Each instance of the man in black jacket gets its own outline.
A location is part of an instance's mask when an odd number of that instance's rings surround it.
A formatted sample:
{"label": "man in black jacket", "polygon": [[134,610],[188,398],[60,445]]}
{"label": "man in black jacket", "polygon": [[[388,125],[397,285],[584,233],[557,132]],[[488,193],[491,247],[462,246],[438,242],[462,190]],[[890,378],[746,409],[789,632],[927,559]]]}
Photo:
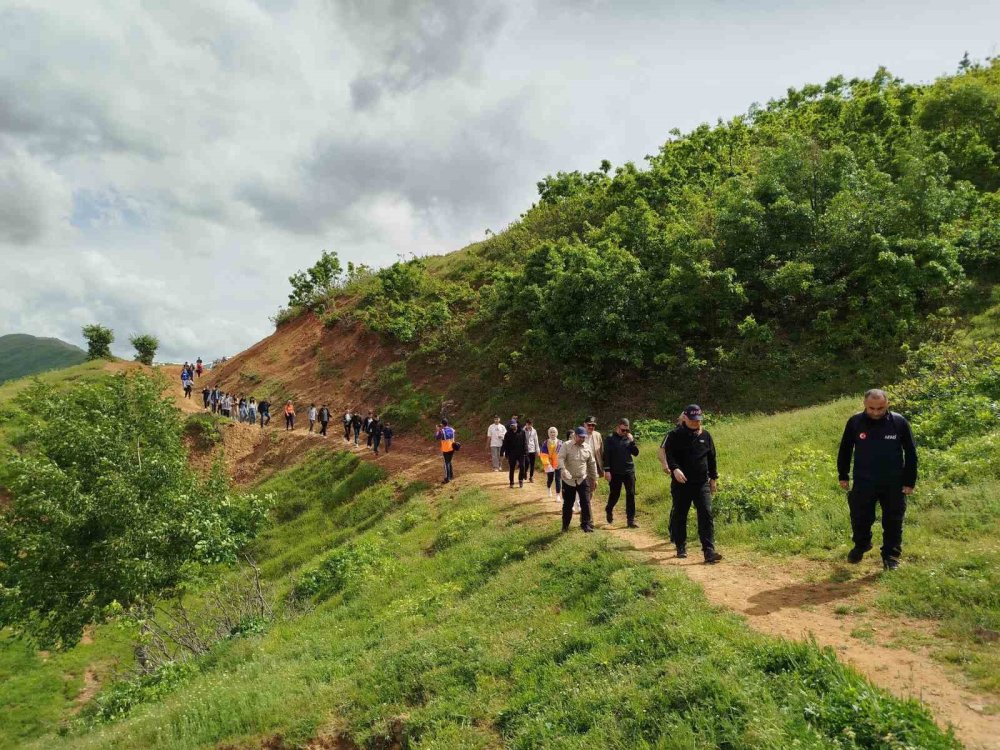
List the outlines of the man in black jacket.
{"label": "man in black jacket", "polygon": [[510,488],[514,488],[514,472],[516,467],[518,471],[519,487],[523,487],[525,472],[524,457],[527,452],[526,434],[513,419],[508,426],[508,430],[504,437],[501,449],[501,455],[507,458],[509,469],[509,480]]}
{"label": "man in black jacket", "polygon": [[715,446],[710,434],[702,428],[703,415],[700,406],[693,404],[685,408],[681,416],[681,424],[666,435],[661,444],[660,457],[664,471],[671,475],[671,493],[673,506],[671,513],[671,537],[676,545],[678,558],[686,558],[687,520],[690,508],[693,503],[697,512],[698,531],[706,564],[718,563],[723,557],[714,549],[714,523],[712,517],[712,495],[716,490],[718,476]]}
{"label": "man in black jacket", "polygon": [[[912,494],[917,478],[917,456],[914,438],[907,420],[897,413],[888,411],[888,398],[882,389],[872,389],[865,393],[864,410],[848,419],[840,445],[837,462],[840,487],[849,491],[848,498],[854,547],[848,554],[848,562],[860,563],[865,553],[872,548],[872,526],[875,520],[876,504],[881,505],[883,534],[882,559],[886,570],[897,569],[901,553],[902,528],[906,507],[906,496]],[[848,480],[853,456],[853,488]]]}
{"label": "man in black jacket", "polygon": [[318,418],[321,425],[320,433],[319,434],[325,437],[327,436],[327,431],[330,418],[330,411],[326,404],[323,404],[318,413]]}
{"label": "man in black jacket", "polygon": [[635,470],[633,457],[639,455],[639,448],[630,431],[630,424],[628,418],[621,418],[614,432],[603,440],[603,469],[605,478],[609,483],[609,494],[606,509],[606,517],[609,524],[613,523],[613,510],[619,499],[623,485],[626,493],[626,507],[627,527],[632,528],[639,528],[635,521],[636,510],[635,501]]}

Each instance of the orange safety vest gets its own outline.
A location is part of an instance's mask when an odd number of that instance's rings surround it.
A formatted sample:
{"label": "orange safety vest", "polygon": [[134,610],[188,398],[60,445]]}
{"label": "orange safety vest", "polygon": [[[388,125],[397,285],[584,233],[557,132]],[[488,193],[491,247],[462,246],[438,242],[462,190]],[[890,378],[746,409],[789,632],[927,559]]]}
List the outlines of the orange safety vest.
{"label": "orange safety vest", "polygon": [[[440,448],[442,453],[448,453],[453,451],[454,437],[455,433],[453,428],[446,428],[448,427],[442,429],[439,433],[441,437],[440,440]],[[451,439],[447,438],[448,430],[451,429]]]}
{"label": "orange safety vest", "polygon": [[292,415],[295,413],[294,406],[292,405],[286,405],[284,410],[286,415]]}

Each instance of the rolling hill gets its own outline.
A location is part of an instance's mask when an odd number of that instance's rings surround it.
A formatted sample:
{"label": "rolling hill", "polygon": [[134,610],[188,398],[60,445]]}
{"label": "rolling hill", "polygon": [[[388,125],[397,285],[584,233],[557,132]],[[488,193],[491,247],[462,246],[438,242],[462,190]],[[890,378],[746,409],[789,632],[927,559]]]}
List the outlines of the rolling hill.
{"label": "rolling hill", "polygon": [[62,368],[82,363],[88,358],[86,352],[76,346],[55,338],[36,337],[28,334],[9,334],[0,337],[0,382],[14,379],[54,369]]}

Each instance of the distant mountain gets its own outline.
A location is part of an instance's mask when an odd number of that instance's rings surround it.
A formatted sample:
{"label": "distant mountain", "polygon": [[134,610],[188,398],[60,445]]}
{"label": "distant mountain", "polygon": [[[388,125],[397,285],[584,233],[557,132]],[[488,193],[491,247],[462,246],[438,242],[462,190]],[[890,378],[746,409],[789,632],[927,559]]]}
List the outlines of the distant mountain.
{"label": "distant mountain", "polygon": [[9,380],[53,369],[61,368],[81,363],[87,359],[86,351],[56,338],[41,338],[26,334],[8,334],[0,337],[0,383]]}

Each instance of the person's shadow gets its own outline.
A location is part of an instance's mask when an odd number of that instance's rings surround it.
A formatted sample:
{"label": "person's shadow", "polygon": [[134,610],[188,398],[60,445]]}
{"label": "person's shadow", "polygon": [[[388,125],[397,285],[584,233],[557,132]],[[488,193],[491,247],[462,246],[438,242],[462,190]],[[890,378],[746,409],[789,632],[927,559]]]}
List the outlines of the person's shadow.
{"label": "person's shadow", "polygon": [[744,611],[748,615],[755,616],[766,615],[785,608],[824,604],[834,601],[851,598],[874,583],[878,579],[878,574],[872,573],[865,576],[846,581],[829,581],[814,583],[804,582],[791,584],[778,588],[762,591],[749,597],[748,601],[754,606]]}

